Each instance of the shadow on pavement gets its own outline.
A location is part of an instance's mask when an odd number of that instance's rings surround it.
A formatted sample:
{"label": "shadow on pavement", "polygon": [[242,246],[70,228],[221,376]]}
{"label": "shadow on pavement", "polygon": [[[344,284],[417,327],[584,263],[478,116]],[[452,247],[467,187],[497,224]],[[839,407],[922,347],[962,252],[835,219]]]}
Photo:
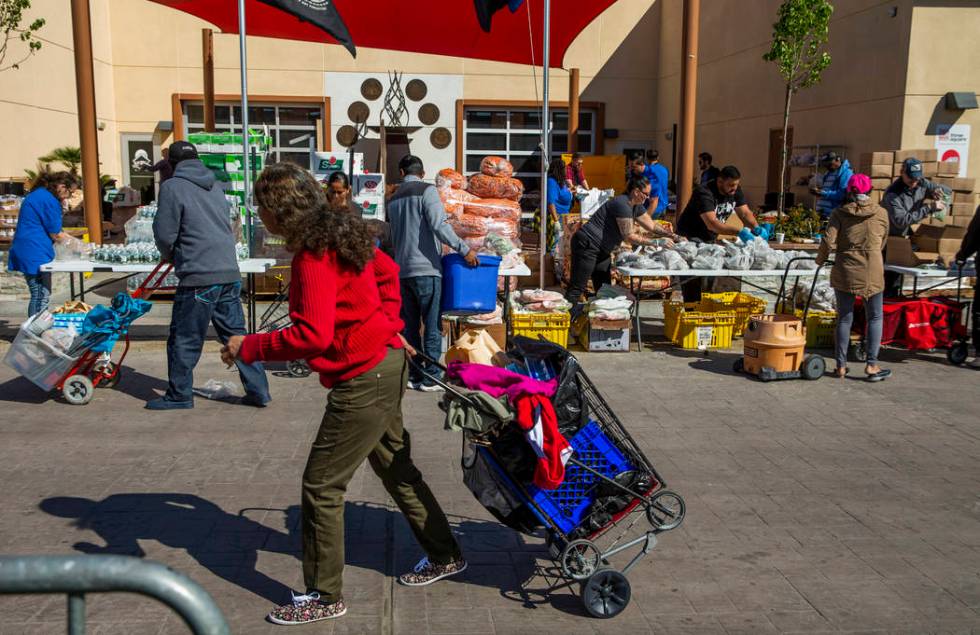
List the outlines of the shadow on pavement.
{"label": "shadow on pavement", "polygon": [[47,393],[43,391],[28,380],[22,377],[17,377],[0,384],[0,402],[8,402],[30,404],[36,405],[44,403],[51,399],[53,393]]}
{"label": "shadow on pavement", "polygon": [[[115,388],[99,388],[98,391],[107,390],[115,390],[128,395],[138,400],[145,401],[157,398],[165,392],[168,384],[167,380],[147,375],[125,365],[120,370],[121,377]],[[23,377],[17,377],[0,384],[0,402],[8,402],[30,404],[41,404],[53,400],[61,399],[59,391],[45,392]]]}
{"label": "shadow on pavement", "polygon": [[[214,503],[196,495],[176,493],[112,494],[101,501],[76,497],[53,497],[42,500],[38,507],[49,515],[73,520],[76,529],[94,531],[105,545],[77,541],[72,548],[83,553],[146,556],[138,541],[153,540],[173,549],[182,550],[215,575],[276,604],[290,601],[290,588],[258,570],[256,566],[259,552],[288,554],[297,558],[296,567],[301,567],[302,550],[299,505],[284,509],[246,508],[236,514],[227,512]],[[345,505],[346,566],[372,569],[388,576],[398,575],[392,541],[400,513],[377,505],[348,501]],[[477,563],[453,582],[498,588],[502,596],[533,606],[523,585],[541,571],[535,564],[534,553],[520,552],[526,558],[516,558],[513,575],[490,574]],[[493,522],[450,517],[452,528],[465,551],[487,549],[512,542],[512,530]],[[247,516],[259,512],[279,512],[282,528],[274,529]],[[396,531],[408,531],[406,525]],[[509,562],[506,552],[500,556]]]}

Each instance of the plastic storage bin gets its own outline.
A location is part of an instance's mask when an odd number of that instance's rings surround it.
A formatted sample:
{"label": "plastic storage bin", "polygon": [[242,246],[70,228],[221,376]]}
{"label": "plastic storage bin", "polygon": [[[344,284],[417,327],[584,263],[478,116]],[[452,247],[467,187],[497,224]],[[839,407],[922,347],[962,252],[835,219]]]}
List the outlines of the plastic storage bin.
{"label": "plastic storage bin", "polygon": [[701,307],[701,303],[697,302],[687,303],[676,301],[665,300],[663,303],[664,321],[664,329],[666,338],[672,342],[677,339],[679,322],[678,318],[681,314],[686,312],[699,311]]}
{"label": "plastic storage bin", "polygon": [[741,337],[747,328],[751,317],[765,313],[767,305],[766,300],[747,293],[735,292],[724,292],[720,293],[703,293],[701,311],[708,313],[723,311],[734,311],[736,315],[736,321],[734,329],[734,337]]}
{"label": "plastic storage bin", "polygon": [[28,330],[26,324],[21,326],[15,339],[8,350],[3,362],[43,390],[48,391],[52,390],[76,362],[77,358],[70,357]]}
{"label": "plastic storage bin", "polygon": [[[598,476],[578,466],[567,464],[563,483],[556,490],[543,490],[533,485],[527,486],[527,493],[544,514],[549,519],[566,535],[576,528],[587,514],[594,499],[593,489],[600,480]],[[590,422],[570,439],[569,443],[574,450],[573,458],[606,477],[613,478],[621,473],[635,469],[602,431],[596,422]]]}
{"label": "plastic storage bin", "polygon": [[512,335],[517,336],[522,336],[537,340],[541,337],[564,348],[568,346],[568,333],[570,326],[570,313],[521,313],[511,312],[511,321]]}
{"label": "plastic storage bin", "polygon": [[674,344],[684,349],[725,348],[731,348],[737,315],[733,312],[719,312],[715,313],[685,312],[678,317],[677,337],[673,340]]}
{"label": "plastic storage bin", "polygon": [[[810,310],[807,315],[805,324],[806,332],[806,346],[810,348],[821,348],[826,349],[833,348],[835,343],[835,332],[837,321],[837,313],[833,311],[816,311]],[[796,310],[795,315],[802,320],[804,312],[803,310]]]}
{"label": "plastic storage bin", "polygon": [[469,267],[463,257],[457,254],[452,254],[442,258],[443,270],[441,308],[442,312],[474,312],[489,313],[496,309],[497,281],[501,257],[485,255],[479,255],[480,266],[476,267]]}

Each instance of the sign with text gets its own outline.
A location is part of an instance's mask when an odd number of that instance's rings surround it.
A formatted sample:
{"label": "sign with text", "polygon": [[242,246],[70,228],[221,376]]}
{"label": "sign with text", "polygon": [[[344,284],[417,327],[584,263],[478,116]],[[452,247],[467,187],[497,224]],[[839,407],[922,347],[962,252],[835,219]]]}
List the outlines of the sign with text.
{"label": "sign with text", "polygon": [[935,139],[935,147],[938,151],[938,161],[959,161],[958,177],[967,177],[967,172],[970,137],[970,124],[940,124],[937,128],[937,135]]}

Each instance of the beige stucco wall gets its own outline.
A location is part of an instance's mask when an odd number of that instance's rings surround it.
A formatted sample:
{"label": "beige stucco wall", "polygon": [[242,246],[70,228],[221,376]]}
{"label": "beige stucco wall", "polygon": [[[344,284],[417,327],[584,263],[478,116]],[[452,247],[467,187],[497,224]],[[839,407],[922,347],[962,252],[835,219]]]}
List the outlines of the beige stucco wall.
{"label": "beige stucco wall", "polygon": [[971,126],[971,137],[968,175],[980,179],[980,109],[964,111],[947,111],[944,106],[945,94],[952,91],[980,93],[980,43],[976,37],[980,32],[980,4],[970,0],[919,1],[915,8],[910,43],[910,57],[913,61],[909,68],[902,131],[902,146],[906,148],[934,148],[936,124],[967,124]]}

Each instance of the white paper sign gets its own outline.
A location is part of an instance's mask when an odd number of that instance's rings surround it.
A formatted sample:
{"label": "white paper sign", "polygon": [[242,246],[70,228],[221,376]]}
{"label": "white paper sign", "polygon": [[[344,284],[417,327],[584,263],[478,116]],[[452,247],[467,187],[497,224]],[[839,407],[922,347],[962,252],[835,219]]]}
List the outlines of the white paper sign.
{"label": "white paper sign", "polygon": [[959,161],[959,177],[967,177],[967,172],[970,137],[970,124],[939,124],[937,128],[937,135],[935,139],[935,147],[938,151],[939,161]]}
{"label": "white paper sign", "polygon": [[697,349],[706,349],[710,347],[713,333],[713,327],[696,327],[697,341]]}

